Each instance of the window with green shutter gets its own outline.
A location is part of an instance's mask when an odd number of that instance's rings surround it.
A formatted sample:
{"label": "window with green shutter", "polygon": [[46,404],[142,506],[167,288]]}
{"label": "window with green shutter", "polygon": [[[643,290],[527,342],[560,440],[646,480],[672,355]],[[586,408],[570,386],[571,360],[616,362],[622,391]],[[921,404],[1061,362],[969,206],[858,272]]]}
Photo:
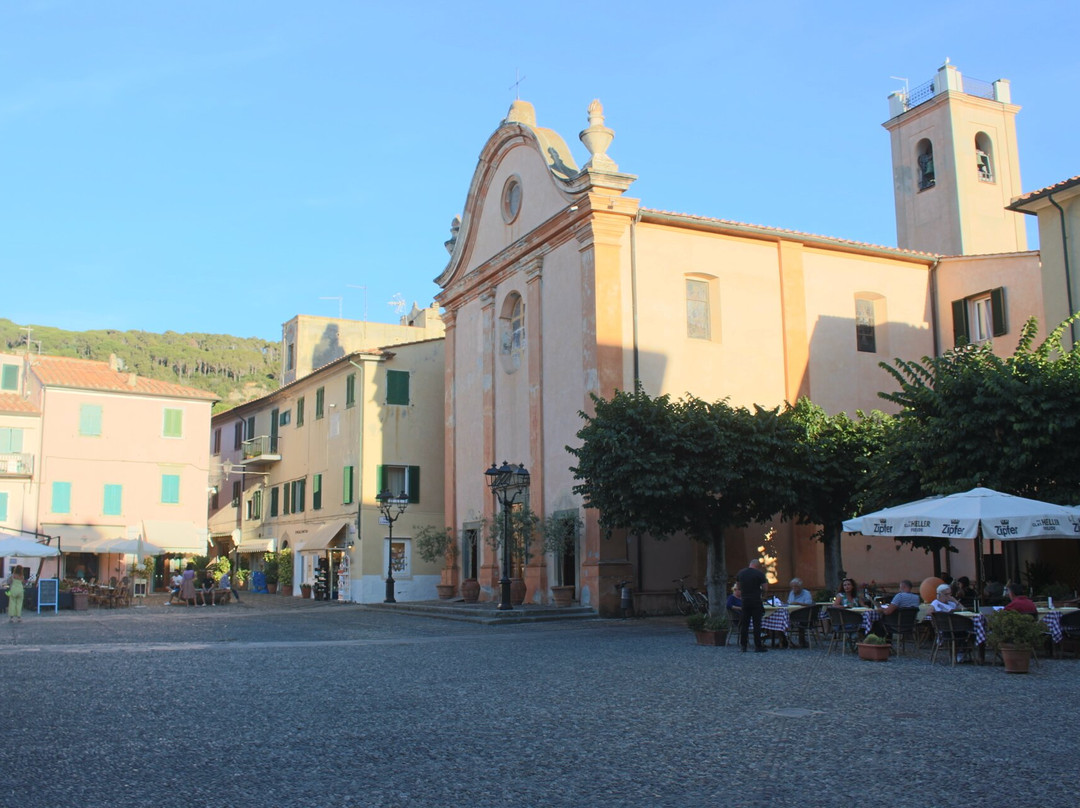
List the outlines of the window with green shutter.
{"label": "window with green shutter", "polygon": [[71,503],[71,482],[52,482],[51,512],[58,514],[66,514],[70,513]]}
{"label": "window with green shutter", "polygon": [[305,400],[303,396],[297,399],[296,410],[296,426],[300,427],[304,425],[304,412]]}
{"label": "window with green shutter", "polygon": [[102,432],[102,409],[101,405],[81,404],[79,415],[79,434],[82,436],[101,436]]}
{"label": "window with green shutter", "polygon": [[182,438],[183,409],[166,408],[164,411],[163,436],[169,438]]}
{"label": "window with green shutter", "polygon": [[322,474],[313,474],[312,499],[312,510],[320,510],[322,506]]}
{"label": "window with green shutter", "polygon": [[292,488],[290,483],[285,483],[282,487],[283,493],[282,514],[287,515],[291,513],[291,492]]}
{"label": "window with green shutter", "polygon": [[104,484],[104,494],[103,515],[122,515],[122,485],[118,484]]}
{"label": "window with green shutter", "polygon": [[279,513],[279,488],[275,486],[270,491],[270,508],[269,517],[277,517]]}
{"label": "window with green shutter", "polygon": [[23,428],[0,428],[0,454],[15,453],[21,453],[23,450]]}
{"label": "window with green shutter", "polygon": [[0,521],[6,521],[8,517],[8,492],[0,492]]}
{"label": "window with green shutter", "polygon": [[343,504],[351,504],[354,500],[354,466],[344,466],[343,473]]}
{"label": "window with green shutter", "polygon": [[0,377],[0,389],[10,391],[16,391],[18,388],[18,375],[19,369],[17,364],[3,364],[2,369],[2,377]]}
{"label": "window with green shutter", "polygon": [[164,504],[179,504],[180,500],[180,476],[176,474],[162,474],[161,479],[161,502]]}
{"label": "window with green shutter", "polygon": [[356,373],[349,373],[346,378],[346,400],[345,402],[346,408],[352,408],[355,404]]}
{"label": "window with green shutter", "polygon": [[406,371],[387,370],[387,396],[386,403],[390,405],[408,405],[410,392],[410,374]]}
{"label": "window with green shutter", "polygon": [[322,419],[324,415],[325,388],[321,387],[316,389],[315,418],[317,420]]}
{"label": "window with green shutter", "polygon": [[376,467],[376,494],[388,489],[392,495],[405,494],[409,503],[414,504],[419,502],[420,490],[420,466],[385,465]]}
{"label": "window with green shutter", "polygon": [[292,482],[292,505],[294,513],[301,513],[305,511],[306,495],[306,479],[301,479]]}

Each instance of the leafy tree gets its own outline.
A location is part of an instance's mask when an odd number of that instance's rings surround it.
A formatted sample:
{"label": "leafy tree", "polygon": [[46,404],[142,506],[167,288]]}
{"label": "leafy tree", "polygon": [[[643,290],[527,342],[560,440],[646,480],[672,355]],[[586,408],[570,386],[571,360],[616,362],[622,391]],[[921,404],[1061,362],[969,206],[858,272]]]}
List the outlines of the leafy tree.
{"label": "leafy tree", "polygon": [[599,509],[599,524],[607,530],[622,529],[663,539],[681,532],[706,544],[708,561],[706,581],[711,605],[725,603],[727,578],[724,530],[767,519],[782,509],[792,495],[793,473],[784,459],[793,439],[790,423],[778,417],[778,410],[732,408],[725,400],[709,404],[692,396],[674,402],[666,395],[651,399],[639,387],[633,392],[618,392],[609,401],[593,396],[594,414],[579,413],[587,423],[576,435],[582,442],[579,447],[566,447],[578,462],[571,470],[580,482],[573,490],[584,497],[586,507]]}
{"label": "leafy tree", "polygon": [[1080,465],[1074,460],[1080,451],[1080,347],[1063,348],[1062,337],[1076,315],[1058,326],[1040,345],[1033,347],[1038,325],[1034,317],[1024,325],[1015,354],[1004,359],[994,355],[989,344],[965,345],[935,358],[925,358],[920,362],[896,360],[895,365],[881,364],[899,383],[900,391],[879,394],[902,408],[898,418],[909,423],[895,432],[890,445],[893,459],[903,456],[913,462],[921,495],[945,494],[980,486],[1059,503],[1074,503],[1080,494]]}
{"label": "leafy tree", "polygon": [[794,424],[797,441],[789,455],[797,469],[794,485],[794,498],[787,508],[784,516],[796,518],[800,524],[814,524],[822,527],[813,537],[820,539],[824,548],[826,585],[834,592],[838,590],[843,576],[841,545],[842,522],[856,514],[862,506],[872,456],[879,451],[883,443],[888,417],[877,411],[868,415],[859,412],[854,420],[842,412],[830,417],[824,409],[805,398],[800,398],[793,407],[789,407],[783,415]]}

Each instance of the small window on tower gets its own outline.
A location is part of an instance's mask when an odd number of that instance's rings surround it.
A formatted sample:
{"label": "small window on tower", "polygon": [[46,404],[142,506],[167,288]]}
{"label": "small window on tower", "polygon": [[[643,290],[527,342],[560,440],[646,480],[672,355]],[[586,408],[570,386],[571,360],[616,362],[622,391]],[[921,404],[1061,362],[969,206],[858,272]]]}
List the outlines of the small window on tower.
{"label": "small window on tower", "polygon": [[918,174],[919,180],[919,189],[924,190],[933,187],[935,183],[934,161],[932,143],[927,139],[923,139],[918,144],[916,148],[917,154]]}
{"label": "small window on tower", "polygon": [[976,167],[978,174],[978,179],[983,182],[991,183],[995,181],[993,165],[993,148],[992,143],[988,135],[983,132],[978,132],[975,137]]}

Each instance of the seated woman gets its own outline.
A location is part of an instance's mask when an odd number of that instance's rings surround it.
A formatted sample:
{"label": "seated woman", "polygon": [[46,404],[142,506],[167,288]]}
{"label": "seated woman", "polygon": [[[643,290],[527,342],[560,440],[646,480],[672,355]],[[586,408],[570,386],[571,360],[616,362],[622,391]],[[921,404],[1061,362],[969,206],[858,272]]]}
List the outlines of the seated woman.
{"label": "seated woman", "polygon": [[962,609],[960,602],[952,593],[950,585],[943,583],[936,588],[936,598],[932,601],[931,605],[934,612],[950,612]]}
{"label": "seated woman", "polygon": [[834,605],[843,608],[854,608],[863,605],[860,601],[856,582],[851,578],[845,578],[842,582],[841,588],[834,599]]}
{"label": "seated woman", "polygon": [[973,608],[975,604],[976,592],[971,588],[970,579],[966,576],[960,576],[953,584],[953,589],[952,594],[964,607]]}

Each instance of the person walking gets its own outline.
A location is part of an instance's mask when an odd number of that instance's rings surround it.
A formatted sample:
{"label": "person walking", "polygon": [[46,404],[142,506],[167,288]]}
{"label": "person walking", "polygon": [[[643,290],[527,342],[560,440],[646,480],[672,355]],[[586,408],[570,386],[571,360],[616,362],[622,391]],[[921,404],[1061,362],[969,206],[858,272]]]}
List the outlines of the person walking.
{"label": "person walking", "polygon": [[8,606],[9,622],[17,622],[21,623],[21,617],[25,591],[24,588],[24,578],[21,566],[15,566],[9,580],[9,588],[7,592],[8,600]]}
{"label": "person walking", "polygon": [[189,562],[185,570],[182,575],[182,581],[179,598],[190,606],[196,606],[195,570],[194,563]]}
{"label": "person walking", "polygon": [[751,623],[753,624],[754,651],[759,653],[766,651],[761,634],[761,625],[764,613],[762,598],[768,582],[758,559],[754,559],[749,562],[748,566],[737,573],[736,580],[741,591],[742,601],[742,614],[740,624],[740,648],[745,653],[748,649],[748,634]]}

